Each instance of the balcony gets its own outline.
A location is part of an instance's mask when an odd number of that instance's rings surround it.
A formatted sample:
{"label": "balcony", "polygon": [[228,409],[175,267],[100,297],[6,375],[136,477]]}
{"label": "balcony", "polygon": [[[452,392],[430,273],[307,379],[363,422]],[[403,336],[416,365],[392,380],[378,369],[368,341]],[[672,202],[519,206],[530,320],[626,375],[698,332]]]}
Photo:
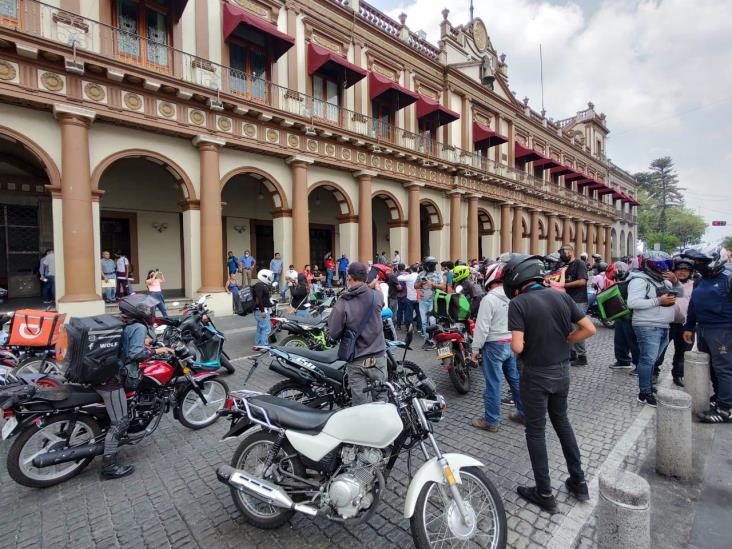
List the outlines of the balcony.
{"label": "balcony", "polygon": [[611,206],[535,177],[523,171],[497,163],[478,152],[468,151],[436,140],[426,133],[415,133],[279,85],[254,75],[195,56],[174,48],[74,14],[35,0],[11,0],[10,4],[0,4],[0,30],[13,31],[71,48],[67,55],[83,70],[85,62],[102,66],[108,65],[108,76],[114,62],[152,73],[161,79],[169,78],[204,89],[195,92],[200,97],[211,93],[222,109],[223,102],[234,106],[237,114],[260,114],[267,111],[285,123],[305,131],[307,135],[335,136],[342,141],[350,141],[359,146],[367,146],[371,150],[415,161],[425,166],[438,166],[442,169],[521,190],[532,194],[574,203],[575,207],[585,208],[591,206],[607,215],[616,215]]}

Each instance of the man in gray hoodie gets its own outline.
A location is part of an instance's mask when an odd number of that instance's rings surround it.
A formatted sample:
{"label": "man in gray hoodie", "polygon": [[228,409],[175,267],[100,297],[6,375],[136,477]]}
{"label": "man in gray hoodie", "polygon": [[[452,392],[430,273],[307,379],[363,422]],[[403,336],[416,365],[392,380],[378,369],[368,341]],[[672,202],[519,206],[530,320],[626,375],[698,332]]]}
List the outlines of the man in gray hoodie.
{"label": "man in gray hoodie", "polygon": [[674,321],[676,296],[683,296],[683,289],[673,272],[673,259],[665,252],[650,250],[642,254],[640,270],[632,273],[628,287],[628,307],[633,310],[632,325],[638,342],[639,354],[637,369],[639,381],[638,402],[656,407],[656,399],[653,393],[652,373],[654,365],[665,349],[669,340],[669,326]]}
{"label": "man in gray hoodie", "polygon": [[502,374],[506,376],[518,412],[510,415],[510,419],[523,424],[523,405],[520,397],[519,384],[519,375],[514,354],[511,348],[511,334],[508,330],[508,312],[509,300],[504,291],[502,281],[503,263],[496,263],[487,267],[485,275],[485,284],[489,292],[480,302],[472,344],[473,352],[472,360],[476,363],[481,350],[482,366],[486,382],[484,394],[484,402],[485,412],[483,417],[474,418],[471,422],[473,427],[497,433],[501,418],[501,392]]}

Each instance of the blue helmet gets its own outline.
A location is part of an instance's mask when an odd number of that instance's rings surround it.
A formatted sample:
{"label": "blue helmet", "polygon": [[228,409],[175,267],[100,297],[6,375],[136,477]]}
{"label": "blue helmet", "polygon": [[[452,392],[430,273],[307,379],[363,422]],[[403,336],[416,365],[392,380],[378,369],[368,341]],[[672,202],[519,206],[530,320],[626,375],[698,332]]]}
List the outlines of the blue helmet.
{"label": "blue helmet", "polygon": [[381,318],[384,319],[389,319],[393,318],[393,312],[390,307],[387,306],[381,309]]}

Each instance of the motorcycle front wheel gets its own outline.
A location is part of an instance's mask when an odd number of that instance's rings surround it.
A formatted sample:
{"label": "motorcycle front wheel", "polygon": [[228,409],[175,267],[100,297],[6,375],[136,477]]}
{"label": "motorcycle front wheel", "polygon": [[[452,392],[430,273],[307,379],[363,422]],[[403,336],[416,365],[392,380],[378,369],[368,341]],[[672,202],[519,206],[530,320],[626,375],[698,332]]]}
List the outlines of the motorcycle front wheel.
{"label": "motorcycle front wheel", "polygon": [[460,470],[461,483],[458,487],[468,515],[468,524],[464,523],[455,501],[449,497],[450,492],[447,488],[434,482],[430,482],[424,485],[417,500],[415,511],[410,521],[413,538],[418,549],[427,549],[437,547],[454,547],[502,549],[506,547],[507,529],[506,514],[498,491],[484,472],[479,467],[467,467]]}
{"label": "motorcycle front wheel", "polygon": [[218,418],[218,411],[224,407],[230,390],[225,382],[215,378],[211,378],[203,382],[200,387],[201,392],[206,400],[205,405],[192,386],[188,387],[179,399],[177,419],[186,427],[195,430],[202,429],[216,422]]}
{"label": "motorcycle front wheel", "polygon": [[456,352],[452,358],[452,364],[448,368],[448,373],[452,383],[459,394],[465,394],[469,392],[471,383],[468,368],[459,349],[455,349]]}
{"label": "motorcycle front wheel", "polygon": [[298,347],[309,349],[310,347],[306,339],[298,335],[289,336],[282,341],[281,346]]}
{"label": "motorcycle front wheel", "polygon": [[13,374],[51,374],[61,375],[63,373],[60,367],[53,359],[33,356],[21,361],[13,370]]}

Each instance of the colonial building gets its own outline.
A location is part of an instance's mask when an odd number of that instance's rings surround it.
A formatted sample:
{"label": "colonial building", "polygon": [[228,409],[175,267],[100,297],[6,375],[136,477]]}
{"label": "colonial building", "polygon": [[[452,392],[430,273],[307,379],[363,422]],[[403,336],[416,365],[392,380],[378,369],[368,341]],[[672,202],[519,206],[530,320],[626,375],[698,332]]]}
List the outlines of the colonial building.
{"label": "colonial building", "polygon": [[0,0],[0,283],[8,286],[12,297],[38,292],[35,269],[40,249],[56,248],[59,309],[78,314],[102,311],[99,253],[103,249],[128,253],[138,278],[154,267],[166,272],[168,288],[189,295],[212,292],[221,311],[230,311],[223,289],[225,252],[249,250],[266,265],[276,250],[288,265],[320,264],[327,251],[366,261],[382,250],[415,262],[427,254],[443,259],[490,257],[509,250],[537,253],[555,250],[561,242],[573,242],[580,250],[611,257],[633,252],[636,238],[633,179],[606,159],[607,119],[590,104],[571,118],[557,122],[533,110],[510,90],[506,57],[494,47],[480,18],[455,26],[445,9],[437,46],[409,29],[404,15],[397,21],[357,0]]}

